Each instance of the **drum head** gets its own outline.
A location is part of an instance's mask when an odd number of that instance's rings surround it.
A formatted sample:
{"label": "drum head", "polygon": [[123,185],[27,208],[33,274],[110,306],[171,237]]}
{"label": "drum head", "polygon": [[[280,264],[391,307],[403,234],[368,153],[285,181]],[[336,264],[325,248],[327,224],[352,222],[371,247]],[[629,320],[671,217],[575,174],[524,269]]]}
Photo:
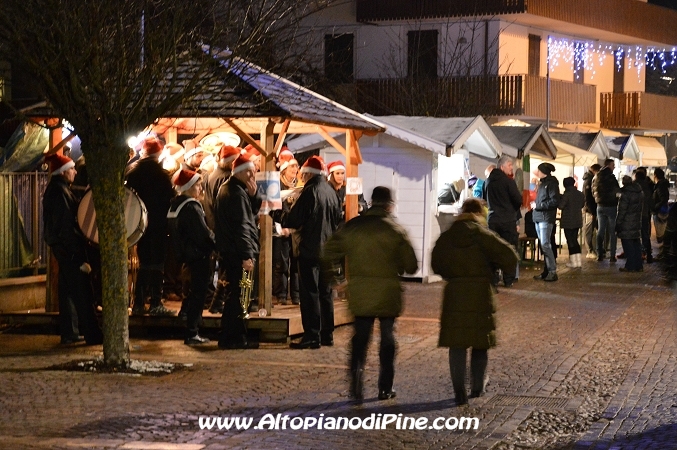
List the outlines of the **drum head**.
{"label": "drum head", "polygon": [[[130,247],[136,244],[145,231],[147,224],[147,211],[145,206],[141,200],[135,192],[129,188],[125,188],[125,222],[127,243]],[[77,220],[80,228],[85,237],[92,243],[98,245],[99,241],[98,230],[92,194],[92,190],[87,190],[78,208]]]}

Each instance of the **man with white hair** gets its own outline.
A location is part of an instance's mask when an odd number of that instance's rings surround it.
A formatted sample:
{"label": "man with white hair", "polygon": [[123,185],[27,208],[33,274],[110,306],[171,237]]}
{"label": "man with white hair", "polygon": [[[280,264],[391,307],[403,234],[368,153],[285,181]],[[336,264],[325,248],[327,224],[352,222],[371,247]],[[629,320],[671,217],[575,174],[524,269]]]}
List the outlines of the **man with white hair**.
{"label": "man with white hair", "polygon": [[171,200],[175,194],[170,176],[162,167],[158,160],[164,145],[155,137],[149,137],[144,141],[140,159],[130,167],[126,177],[126,186],[134,190],[144,203],[147,209],[148,224],[143,235],[137,244],[137,250],[139,261],[139,268],[135,290],[134,313],[141,314],[145,313],[144,306],[146,297],[150,296],[150,306],[149,315],[174,315],[174,312],[164,307],[162,303],[162,294],[163,276],[167,244],[167,213]]}
{"label": "man with white hair", "polygon": [[[488,216],[488,227],[517,249],[519,234],[517,228],[517,221],[521,218],[520,209],[522,202],[522,196],[513,178],[513,159],[507,155],[502,155],[498,161],[497,166],[490,173],[485,183],[486,197],[489,211]],[[514,273],[503,272],[503,282],[506,287],[511,287],[516,278]],[[496,270],[492,284],[497,288],[499,280],[498,270]]]}

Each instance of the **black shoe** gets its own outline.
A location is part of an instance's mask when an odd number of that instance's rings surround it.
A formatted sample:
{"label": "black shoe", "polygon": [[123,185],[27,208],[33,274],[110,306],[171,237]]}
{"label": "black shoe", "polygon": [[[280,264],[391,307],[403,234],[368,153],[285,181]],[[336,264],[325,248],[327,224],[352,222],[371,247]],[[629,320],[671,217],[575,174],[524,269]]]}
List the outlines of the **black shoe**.
{"label": "black shoe", "polygon": [[511,282],[505,283],[504,281],[504,287],[509,288],[513,287],[514,283],[515,282]]}
{"label": "black shoe", "polygon": [[542,280],[549,274],[546,272],[542,272],[542,273],[533,277],[534,280]]}
{"label": "black shoe", "polygon": [[211,341],[207,338],[202,337],[196,334],[195,336],[188,338],[184,340],[184,344],[189,345],[196,345],[205,344],[210,342]]}
{"label": "black shoe", "polygon": [[468,399],[467,394],[464,389],[463,391],[455,391],[455,399],[454,399],[457,406],[467,405],[468,403]]}
{"label": "black shoe", "polygon": [[484,395],[484,391],[473,390],[472,392],[471,390],[470,398],[478,398],[483,396]]}
{"label": "black shoe", "polygon": [[351,376],[350,395],[354,400],[361,401],[363,400],[363,370],[356,370],[351,372]]}
{"label": "black shoe", "polygon": [[558,277],[556,273],[554,272],[550,272],[544,279],[543,277],[543,281],[548,282],[553,282],[558,280]]}
{"label": "black shoe", "polygon": [[604,261],[604,259],[605,259],[603,255],[601,255],[597,257],[597,261],[600,262]]}
{"label": "black shoe", "polygon": [[293,349],[318,349],[322,346],[321,345],[320,341],[314,340],[301,340],[300,342],[296,342],[290,343],[290,348]]}
{"label": "black shoe", "polygon": [[74,337],[65,338],[61,338],[61,339],[60,343],[63,345],[67,345],[81,342],[85,340],[84,337],[78,336],[72,336]]}
{"label": "black shoe", "polygon": [[334,343],[333,336],[328,336],[324,337],[320,337],[322,338],[320,340],[321,346],[326,346],[330,347],[334,345]]}
{"label": "black shoe", "polygon": [[609,260],[610,263],[614,263],[617,262],[617,258],[615,257],[611,257]]}
{"label": "black shoe", "polygon": [[300,305],[300,300],[298,299],[292,299],[292,304],[295,305]]}
{"label": "black shoe", "polygon": [[387,400],[392,399],[396,397],[396,391],[392,390],[387,391],[383,390],[379,391],[378,398],[380,400]]}

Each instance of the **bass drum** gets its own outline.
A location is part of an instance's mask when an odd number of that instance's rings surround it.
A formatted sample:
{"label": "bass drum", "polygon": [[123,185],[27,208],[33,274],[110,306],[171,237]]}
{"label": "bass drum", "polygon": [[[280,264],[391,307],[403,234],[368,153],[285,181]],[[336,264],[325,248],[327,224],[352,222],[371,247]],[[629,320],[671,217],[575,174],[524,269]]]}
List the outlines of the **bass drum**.
{"label": "bass drum", "polygon": [[[143,235],[147,226],[147,210],[143,202],[140,198],[132,189],[125,187],[125,206],[124,210],[125,216],[126,234],[128,247],[135,245]],[[77,219],[79,227],[86,238],[93,244],[98,245],[99,242],[98,229],[96,222],[96,214],[91,189],[86,192],[81,201],[78,208]]]}

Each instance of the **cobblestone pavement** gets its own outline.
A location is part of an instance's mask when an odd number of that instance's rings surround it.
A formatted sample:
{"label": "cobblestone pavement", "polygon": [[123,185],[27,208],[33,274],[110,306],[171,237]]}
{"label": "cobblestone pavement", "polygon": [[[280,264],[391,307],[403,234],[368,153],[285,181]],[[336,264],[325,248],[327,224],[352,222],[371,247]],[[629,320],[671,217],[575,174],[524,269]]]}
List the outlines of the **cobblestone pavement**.
{"label": "cobblestone pavement", "polygon": [[[405,283],[406,313],[397,323],[396,400],[377,401],[378,355],[376,341],[371,345],[366,373],[366,400],[361,406],[348,401],[346,365],[351,328],[343,327],[335,332],[335,346],[297,352],[281,345],[265,344],[258,350],[219,351],[214,345],[191,349],[178,340],[132,340],[132,358],[190,364],[187,368],[162,377],[80,373],[44,369],[55,364],[98,356],[101,348],[58,345],[58,337],[0,333],[0,448],[25,449],[65,448],[192,449],[249,448],[472,448],[481,449],[564,448],[587,449],[636,448],[677,448],[677,411],[675,327],[675,297],[671,288],[661,282],[656,264],[640,274],[618,273],[620,263],[585,261],[583,270],[561,270],[557,284],[532,281],[535,270],[523,269],[519,283],[498,293],[499,346],[489,352],[489,383],[487,395],[459,408],[453,405],[446,349],[436,348],[442,283],[427,285]],[[252,429],[267,414],[318,418],[340,417],[382,420],[385,415],[429,419],[423,430],[396,430],[394,423],[382,430],[290,430]],[[199,415],[253,417],[253,427],[247,430],[199,429]],[[480,426],[472,430],[428,428],[436,417],[478,417]]]}

